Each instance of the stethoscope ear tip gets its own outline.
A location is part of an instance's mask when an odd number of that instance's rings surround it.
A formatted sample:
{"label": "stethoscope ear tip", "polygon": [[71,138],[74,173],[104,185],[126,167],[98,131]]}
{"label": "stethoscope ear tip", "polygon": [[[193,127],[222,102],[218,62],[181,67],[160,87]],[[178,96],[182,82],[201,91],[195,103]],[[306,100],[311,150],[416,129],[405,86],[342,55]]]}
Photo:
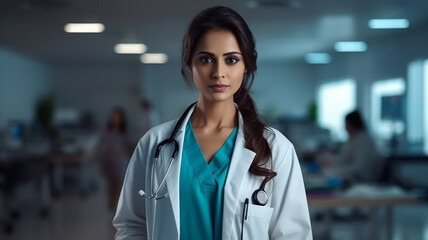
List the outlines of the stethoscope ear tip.
{"label": "stethoscope ear tip", "polygon": [[145,192],[143,190],[139,190],[138,193],[140,196],[145,196]]}

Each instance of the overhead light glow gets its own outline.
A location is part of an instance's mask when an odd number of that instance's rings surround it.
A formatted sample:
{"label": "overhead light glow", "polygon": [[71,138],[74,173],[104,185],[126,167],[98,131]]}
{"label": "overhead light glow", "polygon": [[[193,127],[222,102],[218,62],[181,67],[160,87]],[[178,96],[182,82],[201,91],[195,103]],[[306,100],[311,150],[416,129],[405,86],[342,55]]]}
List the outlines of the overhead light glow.
{"label": "overhead light glow", "polygon": [[147,54],[143,54],[140,59],[141,61],[142,62],[148,64],[162,64],[167,62],[168,58],[166,54],[160,53],[145,53]]}
{"label": "overhead light glow", "polygon": [[103,32],[105,28],[103,24],[99,23],[69,23],[64,26],[64,28],[65,32],[72,33],[99,33]]}
{"label": "overhead light glow", "polygon": [[327,64],[331,62],[331,56],[327,53],[309,53],[305,55],[305,61],[309,64]]}
{"label": "overhead light glow", "polygon": [[372,19],[368,21],[368,26],[373,29],[401,29],[408,28],[409,26],[409,21],[406,19]]}
{"label": "overhead light glow", "polygon": [[142,54],[147,51],[147,46],[144,44],[140,44],[132,43],[134,44],[126,43],[122,43],[120,44],[116,44],[114,48],[114,51],[119,54]]}
{"label": "overhead light glow", "polygon": [[359,41],[345,41],[341,42],[336,42],[334,46],[334,49],[338,52],[363,52],[367,50],[367,45],[365,42]]}

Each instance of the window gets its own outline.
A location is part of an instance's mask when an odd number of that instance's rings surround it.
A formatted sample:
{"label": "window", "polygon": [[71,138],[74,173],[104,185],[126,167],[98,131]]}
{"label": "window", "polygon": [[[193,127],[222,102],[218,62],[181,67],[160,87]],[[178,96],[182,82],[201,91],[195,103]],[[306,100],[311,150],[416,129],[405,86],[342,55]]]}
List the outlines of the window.
{"label": "window", "polygon": [[404,131],[405,109],[404,102],[405,84],[403,79],[399,78],[377,81],[372,84],[371,99],[371,122],[373,130],[379,139],[390,139],[395,134],[400,134]]}
{"label": "window", "polygon": [[424,140],[425,138],[424,145],[424,151],[427,155],[428,153],[428,60],[425,60],[424,63],[424,78],[423,82],[424,82],[423,94],[424,98],[423,101],[424,107],[423,105],[424,121],[424,127],[423,125],[424,133]]}
{"label": "window", "polygon": [[415,151],[422,151],[428,154],[428,60],[417,60],[409,64],[408,71],[408,80],[407,103],[407,138],[410,148]]}
{"label": "window", "polygon": [[356,85],[354,79],[346,79],[327,83],[321,85],[318,92],[319,114],[319,124],[321,127],[329,129],[333,140],[345,141],[347,139],[347,135],[344,124],[344,119],[347,114],[355,109],[356,105]]}

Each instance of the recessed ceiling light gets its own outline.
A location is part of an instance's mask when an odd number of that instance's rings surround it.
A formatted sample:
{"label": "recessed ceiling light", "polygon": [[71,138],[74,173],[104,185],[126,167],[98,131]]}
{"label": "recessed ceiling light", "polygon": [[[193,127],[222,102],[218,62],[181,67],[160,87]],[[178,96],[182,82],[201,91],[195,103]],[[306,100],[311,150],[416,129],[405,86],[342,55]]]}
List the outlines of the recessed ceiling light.
{"label": "recessed ceiling light", "polygon": [[148,64],[162,64],[167,62],[168,58],[166,54],[160,53],[146,53],[142,55],[140,59],[141,61],[142,62]]}
{"label": "recessed ceiling light", "polygon": [[103,32],[105,28],[103,24],[99,23],[69,23],[64,26],[64,30],[69,33],[99,33]]}
{"label": "recessed ceiling light", "polygon": [[408,28],[409,26],[409,21],[406,19],[372,19],[368,22],[368,26],[373,29],[401,29]]}
{"label": "recessed ceiling light", "polygon": [[327,53],[309,53],[305,55],[305,61],[309,64],[327,64],[331,62],[331,56]]}
{"label": "recessed ceiling light", "polygon": [[334,45],[334,49],[338,52],[363,52],[367,50],[367,45],[365,42],[359,41],[345,41],[341,42],[336,42]]}
{"label": "recessed ceiling light", "polygon": [[116,44],[114,48],[114,51],[119,54],[141,54],[147,51],[147,47],[145,44],[129,43],[119,43],[121,44]]}

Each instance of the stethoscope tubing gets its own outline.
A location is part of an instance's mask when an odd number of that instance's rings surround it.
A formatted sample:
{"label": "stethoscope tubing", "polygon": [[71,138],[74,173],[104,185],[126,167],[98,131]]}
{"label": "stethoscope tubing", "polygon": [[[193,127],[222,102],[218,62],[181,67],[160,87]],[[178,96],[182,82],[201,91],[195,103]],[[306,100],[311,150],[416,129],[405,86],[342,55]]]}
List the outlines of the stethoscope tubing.
{"label": "stethoscope tubing", "polygon": [[[188,113],[193,107],[197,102],[195,102],[189,106],[182,115],[176,123],[172,132],[170,138],[166,139],[157,145],[155,154],[154,159],[154,163],[152,164],[151,187],[151,192],[150,196],[147,196],[144,191],[140,190],[139,194],[147,199],[153,199],[158,200],[169,197],[167,193],[165,196],[158,197],[158,193],[164,184],[167,176],[175,159],[179,149],[179,143],[175,140],[175,136],[179,128],[182,124]],[[161,150],[163,146],[170,143],[174,143],[174,149],[169,163],[166,171],[157,189],[153,191],[153,185],[154,181],[155,171]]]}
{"label": "stethoscope tubing", "polygon": [[[140,190],[139,194],[147,199],[152,199],[159,200],[168,197],[168,194],[161,197],[158,196],[159,191],[163,186],[165,182],[167,176],[175,159],[179,149],[179,143],[175,140],[175,136],[179,128],[182,124],[188,113],[194,106],[198,102],[194,102],[189,106],[181,116],[175,125],[170,137],[166,139],[157,145],[153,165],[152,163],[151,186],[151,193],[149,197],[144,191]],[[154,191],[153,186],[155,173],[155,169],[157,165],[159,158],[160,153],[163,146],[170,143],[174,143],[174,149],[169,163],[166,171],[162,178],[162,179],[158,187]],[[266,205],[268,200],[268,196],[264,189],[264,184],[262,183],[261,187],[253,193],[252,198],[253,202],[257,205],[261,205],[262,206]],[[259,196],[263,196],[260,200]],[[256,194],[261,193],[263,194]]]}

